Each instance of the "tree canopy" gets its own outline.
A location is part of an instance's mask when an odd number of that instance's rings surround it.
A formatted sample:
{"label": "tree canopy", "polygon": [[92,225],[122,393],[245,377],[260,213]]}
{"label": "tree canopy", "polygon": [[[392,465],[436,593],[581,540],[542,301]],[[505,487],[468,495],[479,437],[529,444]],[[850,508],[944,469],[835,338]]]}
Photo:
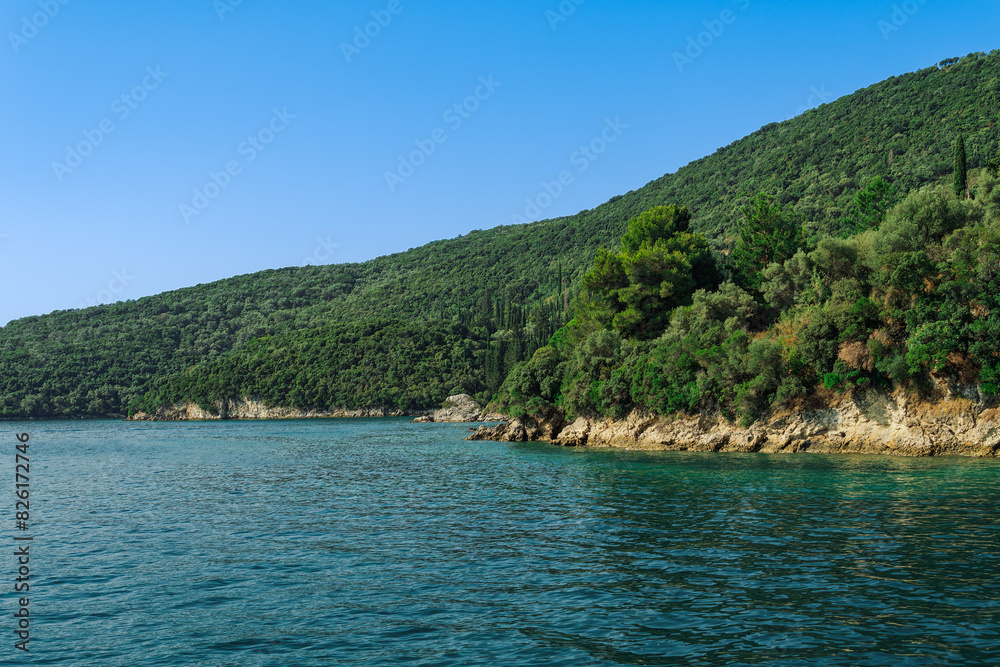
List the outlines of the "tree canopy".
{"label": "tree canopy", "polygon": [[689,233],[690,213],[686,208],[671,205],[655,207],[631,220],[621,242],[621,248],[616,254],[600,248],[591,269],[583,276],[581,312],[602,327],[609,326],[623,336],[646,338],[658,330],[674,307],[686,303],[695,290],[713,286],[718,280],[718,271],[704,235]]}
{"label": "tree canopy", "polygon": [[[356,338],[336,333],[368,321],[394,322],[392,331],[458,326],[464,333],[443,335],[426,353],[449,356],[457,338],[468,354],[448,371],[455,382],[442,380],[435,389],[468,381],[480,399],[491,397],[518,362],[529,360],[569,318],[568,307],[603,246],[603,276],[594,284],[600,318],[618,319],[619,353],[628,356],[632,339],[650,343],[659,327],[672,325],[671,303],[699,308],[704,274],[705,240],[713,257],[730,257],[745,218],[739,213],[760,193],[801,226],[807,246],[780,264],[759,256],[752,285],[732,273],[733,262],[718,262],[733,284],[773,311],[825,303],[836,280],[867,278],[844,267],[867,266],[873,252],[882,251],[900,286],[911,286],[929,264],[941,264],[938,245],[967,225],[964,204],[935,190],[953,178],[955,138],[961,133],[967,148],[967,180],[984,220],[1000,209],[1000,187],[983,179],[1000,154],[1000,126],[996,117],[1000,52],[971,55],[881,82],[782,123],[769,125],[702,158],[590,210],[554,220],[482,230],[359,264],[295,267],[241,276],[122,303],[20,319],[0,329],[0,418],[124,414],[129,405],[176,374],[238,356],[261,340],[325,331],[347,359],[379,346],[381,339],[371,331]],[[688,217],[644,249],[622,239],[630,221],[657,206],[687,205]],[[583,319],[556,338],[586,340],[598,326]],[[901,195],[924,198],[889,214],[892,187]],[[577,398],[592,396],[581,375],[574,383]],[[920,341],[936,340],[941,328],[929,327],[918,336]],[[600,339],[593,349],[611,351],[610,339]],[[681,355],[679,367],[704,361]],[[409,386],[421,385],[428,375],[415,374]],[[628,262],[612,259],[622,250],[631,254]],[[428,407],[438,404],[444,395],[428,398]],[[636,386],[653,386],[654,374]],[[815,319],[816,330],[833,331]],[[306,365],[304,382],[314,382]]]}
{"label": "tree canopy", "polygon": [[756,291],[762,284],[764,272],[771,263],[783,263],[805,244],[800,223],[772,196],[758,193],[742,210],[743,219],[739,227],[739,235],[731,255],[731,261],[740,282]]}

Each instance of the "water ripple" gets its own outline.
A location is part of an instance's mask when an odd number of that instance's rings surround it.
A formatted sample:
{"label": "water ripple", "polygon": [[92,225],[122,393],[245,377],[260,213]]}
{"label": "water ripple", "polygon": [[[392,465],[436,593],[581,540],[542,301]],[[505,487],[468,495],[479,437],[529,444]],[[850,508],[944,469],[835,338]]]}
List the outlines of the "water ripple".
{"label": "water ripple", "polygon": [[935,665],[1000,663],[1000,466],[996,461],[565,450],[537,444],[467,443],[463,425],[414,425],[401,420],[333,420],[214,424],[32,423],[13,426],[32,434],[33,568],[31,657],[19,664],[102,665],[739,665]]}

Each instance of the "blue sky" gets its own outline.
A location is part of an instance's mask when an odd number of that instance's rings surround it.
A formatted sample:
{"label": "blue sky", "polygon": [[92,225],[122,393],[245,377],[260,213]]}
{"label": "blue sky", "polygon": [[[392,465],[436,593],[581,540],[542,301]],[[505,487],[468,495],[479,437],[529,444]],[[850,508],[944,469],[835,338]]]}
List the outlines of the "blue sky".
{"label": "blue sky", "polygon": [[656,179],[763,126],[887,78],[968,53],[999,48],[1000,3],[888,2],[774,2],[743,0],[692,3],[643,1],[551,0],[476,3],[447,0],[363,0],[337,3],[194,0],[154,3],[69,0],[7,0],[0,12],[0,269],[3,285],[0,324],[22,316],[147,295],[262,269],[304,264],[360,261],[504,223],[576,213]]}

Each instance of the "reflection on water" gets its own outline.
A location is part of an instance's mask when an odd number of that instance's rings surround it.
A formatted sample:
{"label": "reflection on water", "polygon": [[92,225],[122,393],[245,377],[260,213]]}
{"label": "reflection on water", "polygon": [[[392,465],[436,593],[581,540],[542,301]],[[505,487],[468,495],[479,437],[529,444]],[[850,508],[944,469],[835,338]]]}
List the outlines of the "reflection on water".
{"label": "reflection on water", "polygon": [[403,419],[208,424],[39,423],[14,426],[32,433],[38,586],[33,588],[34,644],[29,664],[174,665],[480,664],[535,665],[690,664],[878,665],[989,664],[999,662],[1000,591],[998,521],[1000,463],[985,460],[626,452],[557,449],[543,444],[464,443],[465,425],[409,424]]}

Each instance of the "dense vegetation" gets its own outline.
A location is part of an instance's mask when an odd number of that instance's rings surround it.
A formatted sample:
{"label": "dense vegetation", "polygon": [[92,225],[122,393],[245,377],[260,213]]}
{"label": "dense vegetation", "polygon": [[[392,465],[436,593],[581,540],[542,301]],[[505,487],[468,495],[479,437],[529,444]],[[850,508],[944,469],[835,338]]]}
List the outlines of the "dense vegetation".
{"label": "dense vegetation", "polygon": [[[603,252],[585,278],[576,318],[507,378],[495,407],[516,414],[559,407],[571,415],[622,416],[636,407],[659,414],[713,410],[750,424],[771,407],[811,392],[817,386],[844,392],[874,386],[890,391],[901,386],[921,391],[937,379],[957,385],[979,384],[986,393],[1000,393],[1000,183],[993,172],[971,175],[976,197],[943,184],[914,191],[861,232],[846,238],[829,236],[809,248],[794,231],[794,214],[761,198],[745,206],[741,228],[761,231],[753,238],[741,236],[749,248],[722,268],[730,280],[685,296],[687,303],[673,308],[653,339],[642,325],[630,320],[626,329],[588,305],[610,295]],[[632,220],[619,259],[626,265],[663,242],[647,223],[650,216],[666,220],[676,216],[676,210],[661,207]],[[662,276],[665,285],[677,283],[673,267],[662,266],[659,275],[630,276],[628,286],[614,285],[616,291],[642,290]],[[780,247],[786,250],[761,268],[757,257]],[[877,181],[856,199],[859,209],[882,184]],[[665,320],[661,312],[651,311],[646,317],[651,324]]]}
{"label": "dense vegetation", "polygon": [[[599,207],[566,218],[481,231],[361,264],[295,268],[261,272],[124,303],[21,319],[0,329],[0,417],[36,417],[125,413],[129,407],[182,398],[209,399],[223,391],[256,389],[272,401],[302,405],[302,396],[347,404],[308,407],[362,407],[363,402],[429,408],[458,386],[485,398],[494,395],[507,371],[546,342],[568,317],[568,305],[600,247],[615,248],[630,219],[659,205],[685,205],[690,219],[678,220],[658,248],[632,266],[616,265],[613,252],[605,253],[610,280],[603,304],[590,304],[621,325],[606,332],[621,338],[629,355],[632,336],[648,347],[665,326],[674,331],[675,306],[691,301],[696,314],[707,295],[729,294],[741,304],[738,287],[758,304],[750,319],[766,322],[775,306],[759,296],[783,281],[792,286],[780,293],[799,309],[802,281],[811,282],[816,260],[838,236],[864,234],[897,198],[952,177],[960,135],[973,188],[976,174],[995,161],[1000,147],[997,106],[1000,89],[1000,53],[969,56],[877,84],[784,123],[771,125],[706,157]],[[418,337],[424,354],[458,361],[414,366],[414,376],[398,382],[388,370],[379,386],[363,393],[344,393],[343,386],[355,379],[332,358],[368,359],[388,341],[381,332],[429,332]],[[781,276],[764,278],[770,259],[738,236],[744,210],[757,210],[756,222],[765,230],[782,221],[799,235],[788,242],[813,249],[784,262]],[[271,377],[283,390],[234,374],[251,359],[285,350],[300,365],[294,383]],[[676,281],[670,291],[653,293],[653,283],[631,278],[664,262],[671,263]],[[308,351],[326,335],[338,352],[325,362]],[[722,276],[737,282],[709,292]],[[923,251],[932,263],[941,261],[929,244]],[[825,308],[829,298],[820,295],[812,306]],[[870,276],[857,276],[862,292]],[[731,249],[739,263],[724,257]],[[258,372],[272,372],[262,361]],[[395,367],[406,368],[405,354]],[[721,276],[706,274],[714,265]],[[327,382],[332,373],[342,385]]]}
{"label": "dense vegetation", "polygon": [[438,320],[417,324],[406,324],[390,320],[375,319],[365,322],[340,325],[258,339],[231,354],[159,380],[151,391],[132,408],[152,413],[159,407],[183,400],[195,402],[212,411],[220,399],[251,396],[270,404],[306,409],[335,409],[343,406],[415,410],[440,402],[442,396],[473,391],[483,385],[477,370],[487,361],[489,341],[463,325]]}
{"label": "dense vegetation", "polygon": [[[507,371],[545,342],[563,322],[569,288],[596,252],[596,241],[584,242],[564,220],[527,226],[509,227],[469,235],[361,264],[295,268],[267,271],[117,304],[21,319],[0,330],[0,417],[21,417],[124,414],[132,402],[150,391],[158,379],[201,363],[210,364],[262,337],[345,327],[377,318],[415,325],[443,319],[470,329],[469,340],[490,342],[483,350],[470,348],[475,364],[441,385],[466,385],[469,391],[486,397],[496,391]],[[471,372],[477,383],[460,379]]]}

